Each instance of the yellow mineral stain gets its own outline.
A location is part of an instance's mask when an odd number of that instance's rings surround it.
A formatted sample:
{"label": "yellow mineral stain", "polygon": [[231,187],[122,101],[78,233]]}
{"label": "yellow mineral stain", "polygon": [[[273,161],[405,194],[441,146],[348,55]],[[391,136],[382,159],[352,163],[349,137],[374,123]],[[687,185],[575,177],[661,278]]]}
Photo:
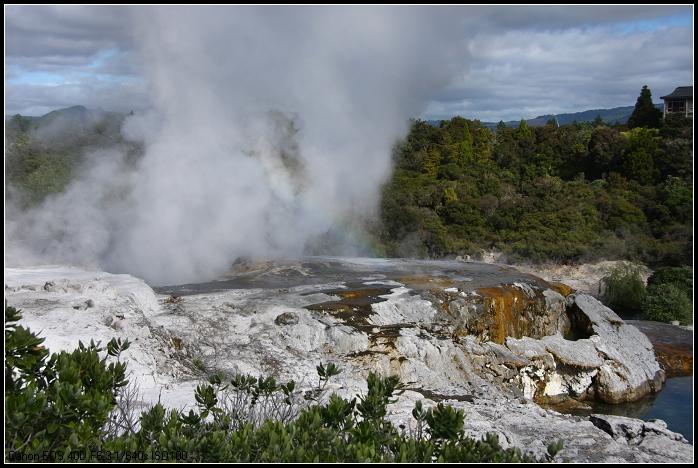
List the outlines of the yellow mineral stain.
{"label": "yellow mineral stain", "polygon": [[573,293],[575,290],[571,287],[563,283],[555,282],[550,282],[549,284],[551,288],[565,297],[566,297]]}
{"label": "yellow mineral stain", "polygon": [[523,314],[523,310],[530,301],[524,292],[517,288],[506,286],[481,288],[476,290],[484,299],[484,305],[492,313],[493,321],[490,328],[490,336],[493,341],[500,344],[504,344],[507,336],[519,338],[524,335],[526,330],[523,330],[519,319]]}

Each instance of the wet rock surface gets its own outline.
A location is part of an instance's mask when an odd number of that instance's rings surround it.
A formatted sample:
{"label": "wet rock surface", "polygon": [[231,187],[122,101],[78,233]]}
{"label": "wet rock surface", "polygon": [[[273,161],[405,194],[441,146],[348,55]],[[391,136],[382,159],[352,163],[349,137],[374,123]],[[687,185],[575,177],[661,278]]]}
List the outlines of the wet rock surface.
{"label": "wet rock surface", "polygon": [[[192,404],[194,387],[210,372],[274,375],[280,381],[294,379],[302,389],[316,385],[315,366],[321,362],[336,362],[343,371],[330,388],[345,397],[365,392],[365,378],[369,371],[398,375],[409,390],[391,408],[391,420],[408,422],[415,401],[424,400],[428,406],[440,400],[465,409],[467,433],[480,437],[489,431],[498,433],[503,446],[515,445],[542,455],[549,443],[565,439],[565,447],[555,459],[562,461],[683,461],[693,447],[661,431],[652,433],[635,445],[615,438],[586,419],[544,409],[534,402],[544,400],[560,403],[573,399],[623,399],[658,390],[662,376],[648,339],[592,297],[570,291],[506,267],[458,262],[428,262],[400,260],[323,258],[284,262],[240,263],[224,282],[157,288],[159,295],[135,277],[66,269],[6,270],[6,294],[9,304],[22,309],[25,323],[44,335],[51,350],[70,349],[87,336],[104,341],[116,335],[134,342],[127,355],[134,379],[142,383],[144,402],[161,400],[174,408]],[[660,452],[657,446],[663,437],[677,445],[674,454]],[[93,307],[78,313],[71,306],[93,300]]]}

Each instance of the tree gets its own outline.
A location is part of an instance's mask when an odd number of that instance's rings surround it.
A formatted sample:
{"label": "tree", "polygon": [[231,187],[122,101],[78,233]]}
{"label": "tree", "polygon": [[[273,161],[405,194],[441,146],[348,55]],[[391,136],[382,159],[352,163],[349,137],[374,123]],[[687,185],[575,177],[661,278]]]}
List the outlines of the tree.
{"label": "tree", "polygon": [[642,303],[646,295],[646,290],[639,268],[633,265],[622,264],[611,270],[610,274],[600,279],[603,286],[602,302],[613,310],[622,317],[635,316],[641,309]]}
{"label": "tree", "polygon": [[660,194],[663,203],[671,212],[674,218],[681,222],[690,222],[692,215],[692,203],[693,191],[691,186],[682,179],[677,177],[669,176],[661,187]]}
{"label": "tree", "polygon": [[473,158],[473,141],[471,133],[466,121],[464,126],[462,140],[459,145],[458,157],[458,161],[461,166],[472,162]]}
{"label": "tree", "polygon": [[628,127],[632,129],[637,127],[658,128],[661,126],[662,118],[662,112],[653,105],[651,92],[647,85],[644,85],[638,98],[633,112],[628,121]]}
{"label": "tree", "polygon": [[617,130],[606,127],[597,127],[592,131],[588,147],[588,154],[584,161],[584,171],[587,179],[592,180],[598,179],[617,167],[626,144],[626,141]]}
{"label": "tree", "polygon": [[669,322],[677,320],[684,325],[692,323],[692,304],[690,299],[681,289],[681,288],[673,283],[662,283],[664,284],[651,285],[648,289],[648,294],[642,299],[642,307],[643,317],[648,320],[664,322]]}
{"label": "tree", "polygon": [[431,147],[427,152],[426,158],[423,163],[422,171],[426,174],[432,179],[436,179],[438,172],[439,166],[441,162],[441,155],[437,147]]}
{"label": "tree", "polygon": [[636,128],[626,133],[627,143],[625,150],[622,154],[620,160],[620,169],[622,174],[629,179],[634,180],[642,184],[651,184],[656,175],[655,170],[654,159],[658,157],[660,153],[660,140],[658,130],[654,129],[640,128]]}
{"label": "tree", "polygon": [[672,284],[682,291],[688,298],[691,298],[693,294],[693,277],[691,267],[687,266],[681,267],[663,267],[656,270],[648,279],[648,287],[658,286],[664,284]]}

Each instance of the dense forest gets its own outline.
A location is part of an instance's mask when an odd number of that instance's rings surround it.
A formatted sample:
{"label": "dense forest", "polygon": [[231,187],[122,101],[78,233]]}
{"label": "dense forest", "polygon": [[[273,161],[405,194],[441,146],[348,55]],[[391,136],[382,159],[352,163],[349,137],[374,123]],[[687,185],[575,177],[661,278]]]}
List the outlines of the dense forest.
{"label": "dense forest", "polygon": [[420,120],[414,121],[409,134],[394,150],[394,176],[384,188],[381,210],[382,229],[380,236],[390,256],[441,257],[455,255],[477,255],[484,250],[494,249],[503,252],[509,261],[543,261],[574,262],[601,259],[626,259],[640,261],[652,266],[692,265],[692,121],[684,118],[661,119],[661,112],[651,105],[643,110],[649,91],[645,88],[628,125],[609,125],[600,120],[559,126],[555,121],[533,128],[523,121],[514,129],[501,122],[493,133],[478,121],[456,117],[437,126]]}

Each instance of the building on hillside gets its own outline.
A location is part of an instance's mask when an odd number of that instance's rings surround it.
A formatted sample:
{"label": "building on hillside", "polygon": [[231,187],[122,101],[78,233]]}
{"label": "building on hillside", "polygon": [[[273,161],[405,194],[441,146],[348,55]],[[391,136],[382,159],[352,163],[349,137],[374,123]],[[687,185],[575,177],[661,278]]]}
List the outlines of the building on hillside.
{"label": "building on hillside", "polygon": [[688,118],[692,118],[693,110],[692,86],[683,86],[681,87],[677,87],[670,95],[660,97],[664,100],[664,117],[670,114],[681,114]]}

